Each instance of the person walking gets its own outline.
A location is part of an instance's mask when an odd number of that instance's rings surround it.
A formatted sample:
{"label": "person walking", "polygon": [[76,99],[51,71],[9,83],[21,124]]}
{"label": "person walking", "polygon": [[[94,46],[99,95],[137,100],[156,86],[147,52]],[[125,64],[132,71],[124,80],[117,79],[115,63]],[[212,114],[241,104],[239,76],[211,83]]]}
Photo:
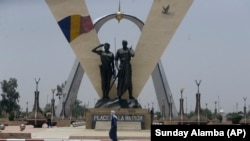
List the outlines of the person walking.
{"label": "person walking", "polygon": [[109,132],[109,136],[111,140],[112,138],[112,141],[117,141],[117,116],[115,115],[115,111],[113,110],[111,110],[111,127]]}
{"label": "person walking", "polygon": [[51,113],[47,113],[46,115],[47,119],[47,128],[51,128],[50,127],[52,128],[51,117]]}

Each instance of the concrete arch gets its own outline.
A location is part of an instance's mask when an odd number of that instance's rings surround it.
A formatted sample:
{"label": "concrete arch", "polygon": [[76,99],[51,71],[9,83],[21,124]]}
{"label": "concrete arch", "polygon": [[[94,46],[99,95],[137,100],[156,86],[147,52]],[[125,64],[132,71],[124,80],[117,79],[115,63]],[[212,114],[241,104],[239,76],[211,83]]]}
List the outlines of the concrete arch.
{"label": "concrete arch", "polygon": [[[109,14],[111,15],[104,16],[96,20],[96,22],[94,22],[94,26],[96,30],[97,34],[98,33],[101,27],[108,21],[116,18],[116,14]],[[143,22],[139,19],[137,17],[126,14],[122,14],[123,18],[128,20],[134,23],[140,30],[141,32],[143,27],[144,26],[144,22]]]}

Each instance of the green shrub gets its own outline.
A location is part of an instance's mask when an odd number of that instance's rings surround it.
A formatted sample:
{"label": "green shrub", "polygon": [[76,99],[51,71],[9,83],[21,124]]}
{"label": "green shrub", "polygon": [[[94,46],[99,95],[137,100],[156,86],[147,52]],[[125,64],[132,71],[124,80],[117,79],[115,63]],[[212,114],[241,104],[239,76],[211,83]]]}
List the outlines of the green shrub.
{"label": "green shrub", "polygon": [[12,112],[8,115],[10,116],[8,117],[10,121],[14,121],[15,116],[14,112]]}
{"label": "green shrub", "polygon": [[236,115],[233,115],[232,120],[232,124],[239,124],[240,120],[241,120],[242,116],[238,114],[234,114]]}

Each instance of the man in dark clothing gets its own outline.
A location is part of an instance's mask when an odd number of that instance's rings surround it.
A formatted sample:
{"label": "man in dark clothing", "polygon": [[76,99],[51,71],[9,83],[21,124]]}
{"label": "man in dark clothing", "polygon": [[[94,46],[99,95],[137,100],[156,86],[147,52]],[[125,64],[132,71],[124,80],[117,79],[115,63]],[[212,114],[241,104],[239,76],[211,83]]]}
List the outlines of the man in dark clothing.
{"label": "man in dark clothing", "polygon": [[[114,55],[113,53],[109,51],[110,45],[111,44],[106,43],[105,44],[101,44],[93,49],[92,52],[96,53],[96,54],[100,55],[101,63],[100,68],[102,83],[103,99],[109,99],[110,81],[111,83],[112,75],[115,74],[114,65]],[[100,48],[104,46],[104,50],[100,49]]]}
{"label": "man in dark clothing", "polygon": [[117,141],[117,116],[115,115],[115,111],[113,110],[111,110],[111,127],[109,133],[110,139],[112,139],[112,141]]}
{"label": "man in dark clothing", "polygon": [[[132,47],[130,48],[127,47],[128,42],[125,40],[123,40],[122,43],[123,48],[117,50],[117,52],[115,58],[115,65],[118,71],[118,78],[117,95],[120,100],[122,96],[128,89],[129,95],[129,99],[134,99],[134,97],[132,95],[132,70],[130,60],[131,62],[131,57],[134,57],[135,54],[133,49]],[[118,60],[120,64],[118,66]]]}
{"label": "man in dark clothing", "polygon": [[47,119],[47,128],[52,127],[51,118],[51,113],[47,113],[46,115]]}

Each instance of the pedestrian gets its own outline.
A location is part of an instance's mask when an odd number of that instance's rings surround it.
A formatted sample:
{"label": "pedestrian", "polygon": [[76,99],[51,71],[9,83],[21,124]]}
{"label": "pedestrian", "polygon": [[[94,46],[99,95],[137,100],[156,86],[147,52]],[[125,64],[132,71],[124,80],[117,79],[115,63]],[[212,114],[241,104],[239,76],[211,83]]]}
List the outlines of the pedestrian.
{"label": "pedestrian", "polygon": [[47,119],[47,126],[48,124],[47,128],[52,127],[51,118],[51,113],[47,113],[46,115]]}
{"label": "pedestrian", "polygon": [[115,111],[113,110],[111,110],[111,127],[109,133],[110,139],[112,139],[112,141],[117,141],[117,116],[115,115]]}

